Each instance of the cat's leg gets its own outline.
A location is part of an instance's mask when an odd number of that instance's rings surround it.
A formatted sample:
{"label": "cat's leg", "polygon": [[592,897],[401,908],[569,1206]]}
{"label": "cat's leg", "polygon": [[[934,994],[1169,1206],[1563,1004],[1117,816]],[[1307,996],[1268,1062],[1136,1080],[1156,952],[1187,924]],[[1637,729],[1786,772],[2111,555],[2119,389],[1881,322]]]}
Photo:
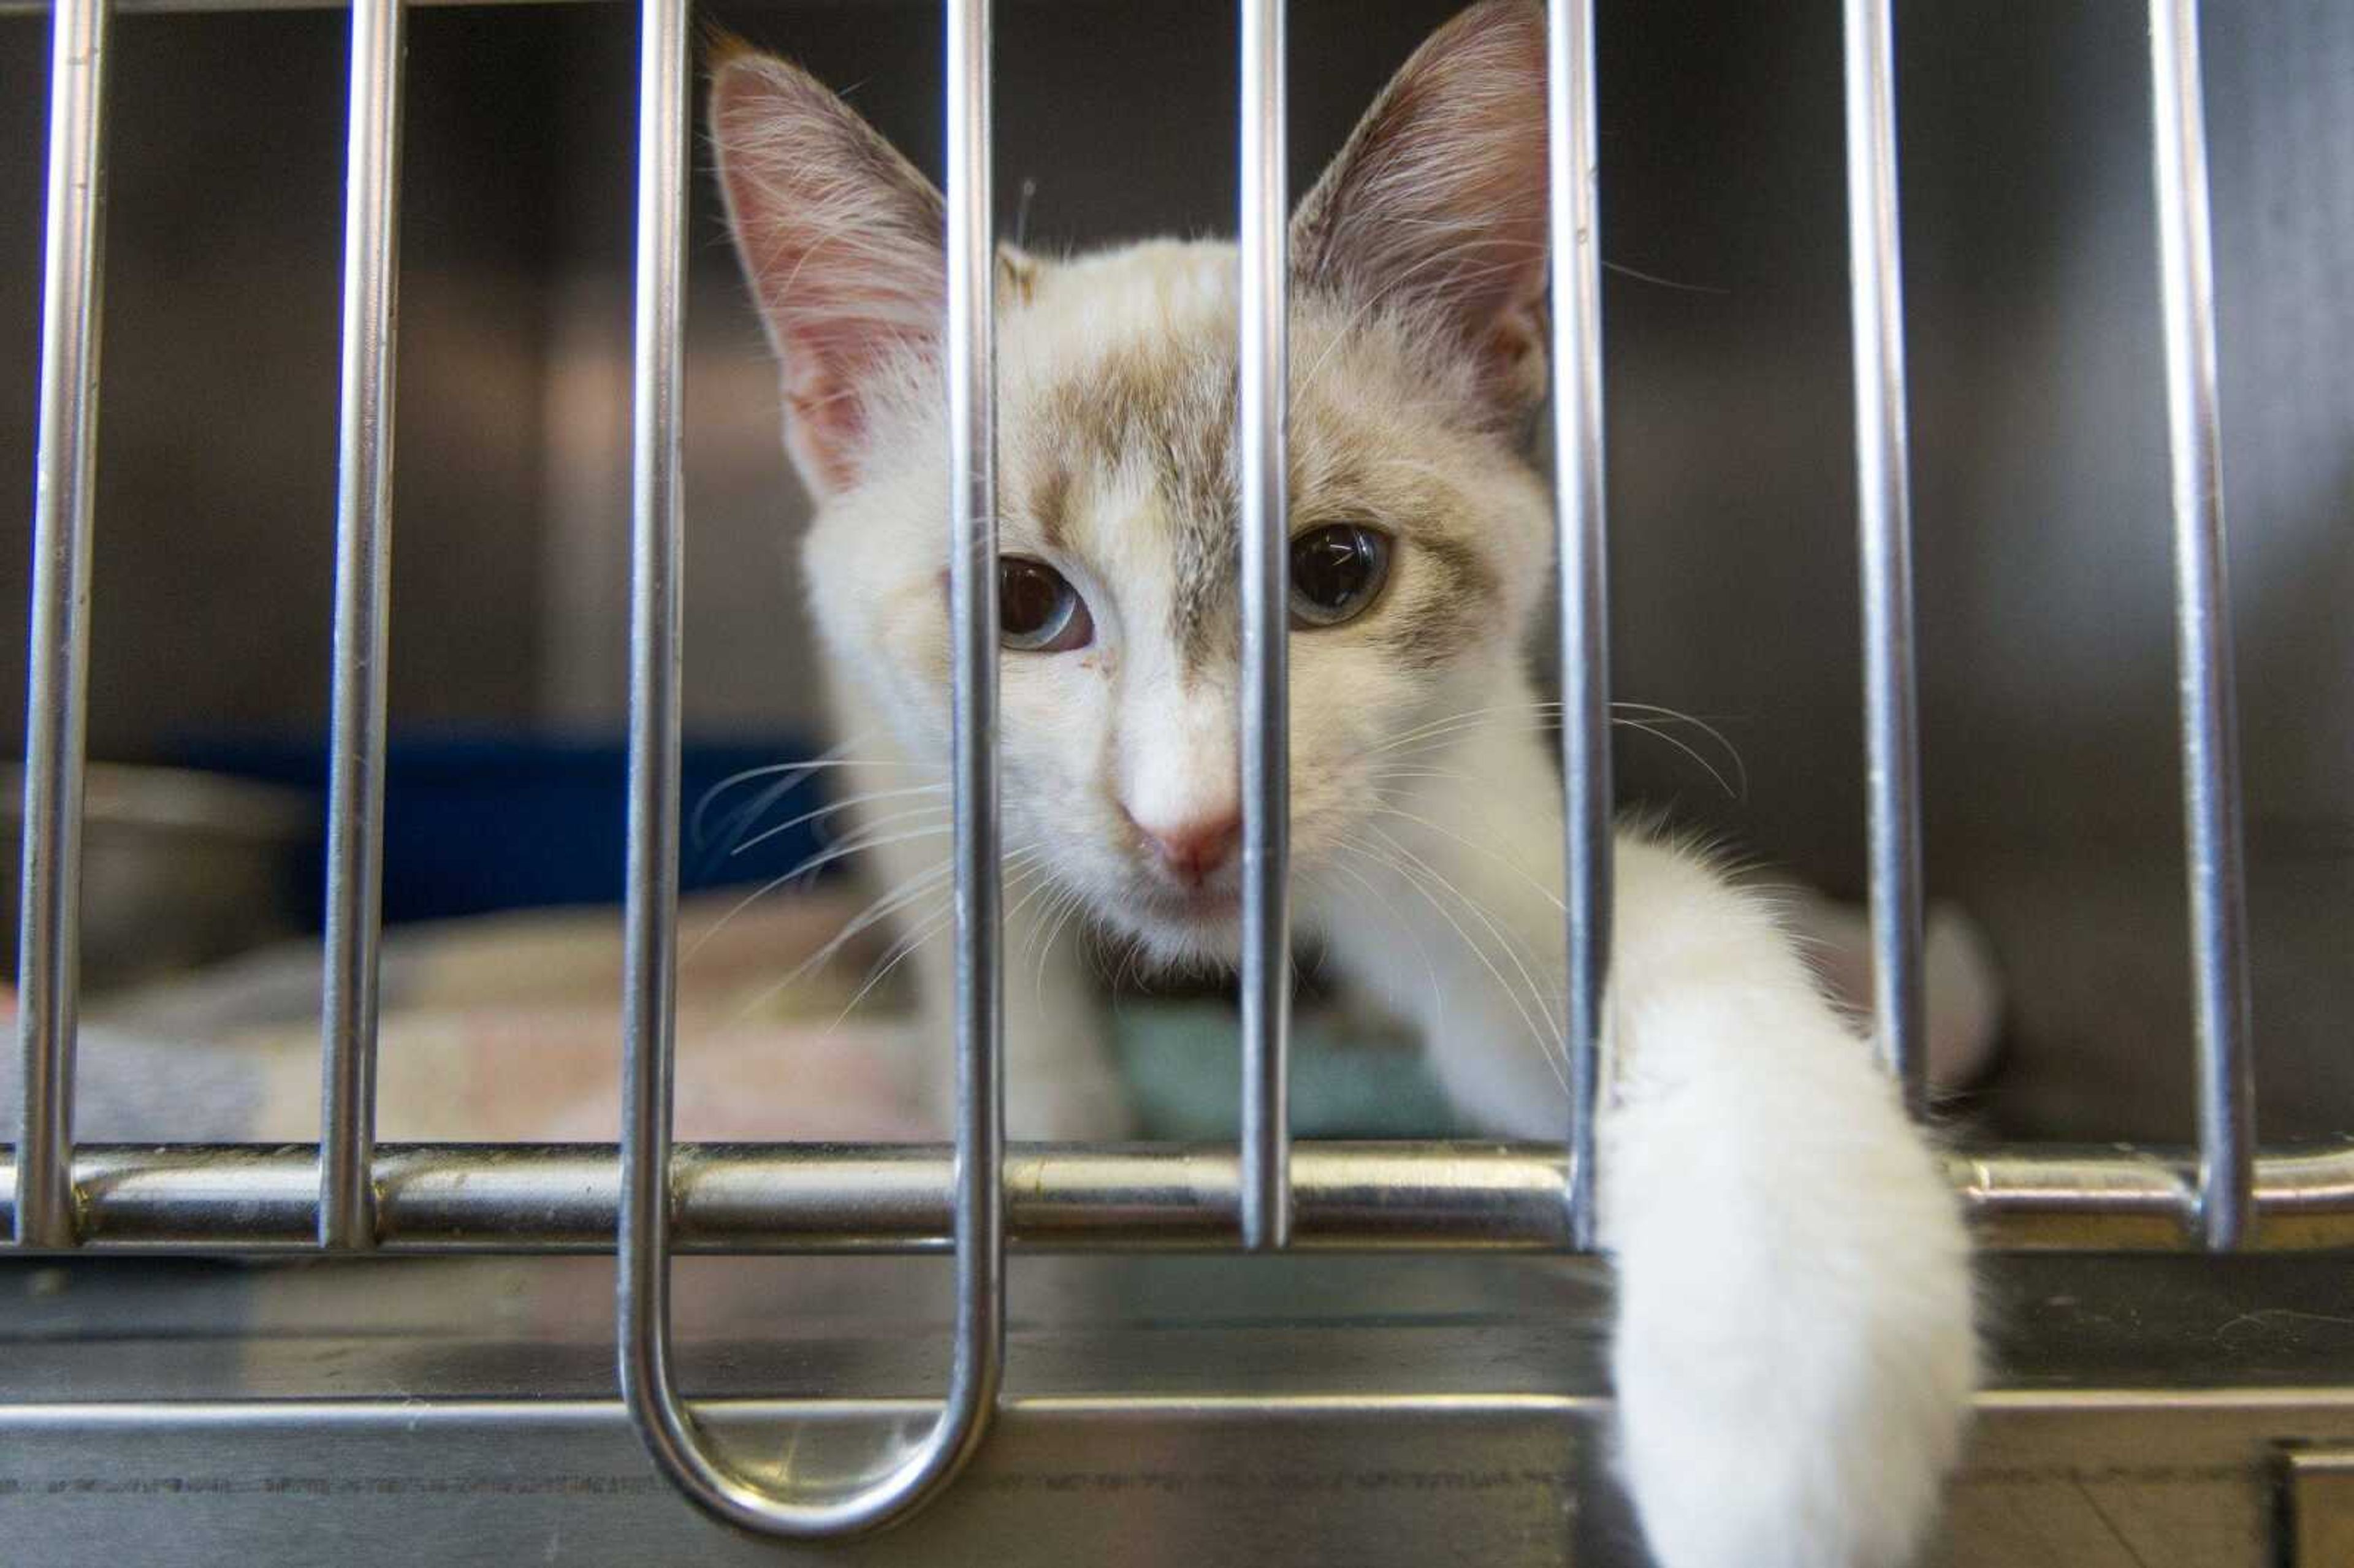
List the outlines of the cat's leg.
{"label": "cat's leg", "polygon": [[1616,1258],[1621,1293],[1614,1359],[1627,1476],[1656,1552],[1666,1568],[1892,1568],[1909,1560],[1935,1512],[1942,1478],[1954,1460],[1978,1370],[1967,1245],[1958,1213],[1928,1141],[1905,1119],[1892,1081],[1824,1001],[1769,911],[1693,855],[1623,836],[1618,845],[1610,1024],[1616,1067],[1601,1128],[1603,1240]]}
{"label": "cat's leg", "polygon": [[1007,898],[1003,995],[1008,1136],[1022,1140],[1105,1140],[1125,1138],[1134,1131],[1134,1113],[1118,1065],[1104,988],[1085,959],[1084,932],[1055,911],[1051,887],[1016,909],[1028,892]]}
{"label": "cat's leg", "polygon": [[[1006,923],[1004,997],[1006,1131],[1013,1140],[1117,1140],[1133,1131],[1133,1112],[1111,1048],[1108,1012],[1067,928],[1041,966],[1035,955],[1047,932],[1026,912]],[[952,940],[944,931],[926,944],[927,956],[919,977],[928,1110],[938,1126],[948,1127],[953,1108],[954,955]]]}
{"label": "cat's leg", "polygon": [[[1614,1351],[1624,1477],[1660,1568],[1889,1568],[1906,1561],[1929,1526],[1967,1415],[1977,1358],[1965,1234],[1936,1160],[1870,1053],[1828,1004],[1765,902],[1732,888],[1700,858],[1628,834],[1617,841],[1607,1093],[1600,1129],[1603,1236],[1620,1284]],[[1386,835],[1394,908],[1414,911],[1434,978],[1421,1016],[1441,1078],[1464,1107],[1500,1133],[1559,1138],[1565,1101],[1538,1035],[1556,1026],[1561,996],[1560,821],[1555,776],[1524,727],[1500,724],[1447,766],[1463,783],[1426,785]],[[1362,975],[1361,957],[1399,940],[1334,929],[1336,954]]]}

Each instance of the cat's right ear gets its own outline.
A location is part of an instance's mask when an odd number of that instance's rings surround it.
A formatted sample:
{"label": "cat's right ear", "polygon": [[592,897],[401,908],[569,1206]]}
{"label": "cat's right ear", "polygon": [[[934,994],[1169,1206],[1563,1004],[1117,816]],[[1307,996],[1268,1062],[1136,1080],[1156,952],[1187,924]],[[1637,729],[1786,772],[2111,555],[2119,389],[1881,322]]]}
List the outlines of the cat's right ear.
{"label": "cat's right ear", "polygon": [[945,302],[945,232],[943,198],[917,170],[835,95],[795,66],[728,39],[715,45],[709,115],[731,234],[781,366],[788,447],[806,482],[822,497],[852,483],[864,453],[877,395],[910,362],[937,355]]}
{"label": "cat's right ear", "polygon": [[1428,328],[1469,356],[1494,408],[1511,417],[1526,412],[1544,392],[1543,321],[1547,268],[1546,23],[1535,0],[1483,0],[1435,32],[1396,74],[1296,213],[1290,232],[1294,279],[1308,289],[1331,290],[1369,310],[1381,306]]}

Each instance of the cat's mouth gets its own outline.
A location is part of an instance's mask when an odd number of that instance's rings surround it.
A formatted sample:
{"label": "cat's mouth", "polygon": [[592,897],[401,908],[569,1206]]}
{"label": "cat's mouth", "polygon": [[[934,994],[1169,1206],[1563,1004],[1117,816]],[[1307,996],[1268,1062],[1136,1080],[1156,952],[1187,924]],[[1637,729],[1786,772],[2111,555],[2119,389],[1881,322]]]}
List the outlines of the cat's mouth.
{"label": "cat's mouth", "polygon": [[1174,923],[1220,927],[1239,919],[1241,912],[1240,887],[1229,880],[1221,880],[1182,887],[1173,887],[1164,884],[1147,887],[1143,903],[1154,916]]}
{"label": "cat's mouth", "polygon": [[1227,953],[1238,939],[1241,908],[1239,884],[1233,876],[1221,876],[1201,884],[1178,886],[1164,881],[1148,882],[1140,887],[1132,902],[1133,922],[1147,936],[1173,949],[1186,951],[1198,958]]}

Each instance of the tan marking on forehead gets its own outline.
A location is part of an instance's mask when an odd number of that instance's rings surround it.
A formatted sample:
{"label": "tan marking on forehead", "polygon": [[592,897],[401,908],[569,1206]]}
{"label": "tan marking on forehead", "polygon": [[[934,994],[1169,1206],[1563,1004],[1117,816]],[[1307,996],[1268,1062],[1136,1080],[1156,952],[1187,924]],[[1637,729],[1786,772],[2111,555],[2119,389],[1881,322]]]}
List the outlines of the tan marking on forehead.
{"label": "tan marking on forehead", "polygon": [[1048,452],[1032,484],[1027,505],[1029,514],[1047,548],[1066,555],[1071,550],[1070,514],[1074,480],[1070,466],[1057,455]]}
{"label": "tan marking on forehead", "polygon": [[1046,463],[1067,476],[1073,464],[1136,474],[1148,482],[1158,504],[1123,516],[1128,526],[1150,517],[1165,529],[1172,580],[1170,634],[1190,669],[1214,656],[1233,633],[1219,619],[1231,603],[1236,503],[1231,453],[1236,398],[1233,349],[1223,338],[1189,341],[1172,338],[1120,344],[1060,380],[1050,391],[1040,415],[1059,449]]}
{"label": "tan marking on forehead", "polygon": [[[1018,496],[1046,547],[1111,571],[1148,569],[1165,590],[1150,596],[1182,669],[1197,673],[1232,661],[1238,652],[1237,490],[1233,446],[1238,394],[1231,299],[1202,284],[1229,276],[1230,258],[1213,274],[1163,267],[1166,257],[1140,252],[1129,258],[1044,267],[1034,310],[1013,334],[1023,376]],[[1514,598],[1481,509],[1491,468],[1519,461],[1478,418],[1453,361],[1434,355],[1399,323],[1305,291],[1294,300],[1290,460],[1293,533],[1334,522],[1365,522],[1394,533],[1408,563],[1366,619],[1341,634],[1364,638],[1415,668],[1440,664],[1489,638]]]}

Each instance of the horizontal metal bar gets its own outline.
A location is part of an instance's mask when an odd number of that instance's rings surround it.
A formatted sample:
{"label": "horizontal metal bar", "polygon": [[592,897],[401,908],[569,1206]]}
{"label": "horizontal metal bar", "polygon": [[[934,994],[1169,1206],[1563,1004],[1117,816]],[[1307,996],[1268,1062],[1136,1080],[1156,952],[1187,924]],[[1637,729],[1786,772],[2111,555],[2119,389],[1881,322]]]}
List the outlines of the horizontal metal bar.
{"label": "horizontal metal bar", "polygon": [[[700,1254],[949,1252],[951,1153],[946,1145],[677,1145],[673,1163],[674,1249]],[[1563,1151],[1559,1144],[1313,1141],[1294,1148],[1295,1247],[1330,1251],[1558,1251],[1568,1245]],[[600,1253],[612,1251],[620,1172],[614,1145],[385,1145],[377,1149],[378,1249],[397,1253]],[[315,1151],[308,1145],[143,1145],[80,1147],[72,1171],[85,1252],[315,1253]],[[1235,1145],[1020,1146],[1004,1165],[1009,1240],[1026,1251],[1221,1251],[1237,1247],[1240,1171]],[[1999,1250],[2196,1250],[2196,1155],[2189,1150],[2003,1147],[1949,1155],[1947,1171],[1985,1247]],[[2254,1249],[2354,1248],[2354,1143],[2272,1152],[2256,1163]],[[0,1159],[0,1234],[12,1224],[13,1150]]]}
{"label": "horizontal metal bar", "polygon": [[[949,1252],[950,1150],[946,1145],[769,1146],[676,1144],[673,1160],[673,1250],[690,1252]],[[1547,1249],[1564,1241],[1558,1146],[1321,1144],[1304,1150],[1301,1245],[1384,1249]],[[376,1165],[379,1249],[412,1252],[601,1252],[611,1251],[619,1171],[613,1145],[380,1145]],[[306,1146],[85,1146],[74,1169],[90,1248],[311,1251],[315,1177]],[[1234,1144],[1029,1148],[1009,1155],[1004,1172],[1014,1238],[1034,1250],[1216,1250],[1236,1245],[1240,1172]]]}

